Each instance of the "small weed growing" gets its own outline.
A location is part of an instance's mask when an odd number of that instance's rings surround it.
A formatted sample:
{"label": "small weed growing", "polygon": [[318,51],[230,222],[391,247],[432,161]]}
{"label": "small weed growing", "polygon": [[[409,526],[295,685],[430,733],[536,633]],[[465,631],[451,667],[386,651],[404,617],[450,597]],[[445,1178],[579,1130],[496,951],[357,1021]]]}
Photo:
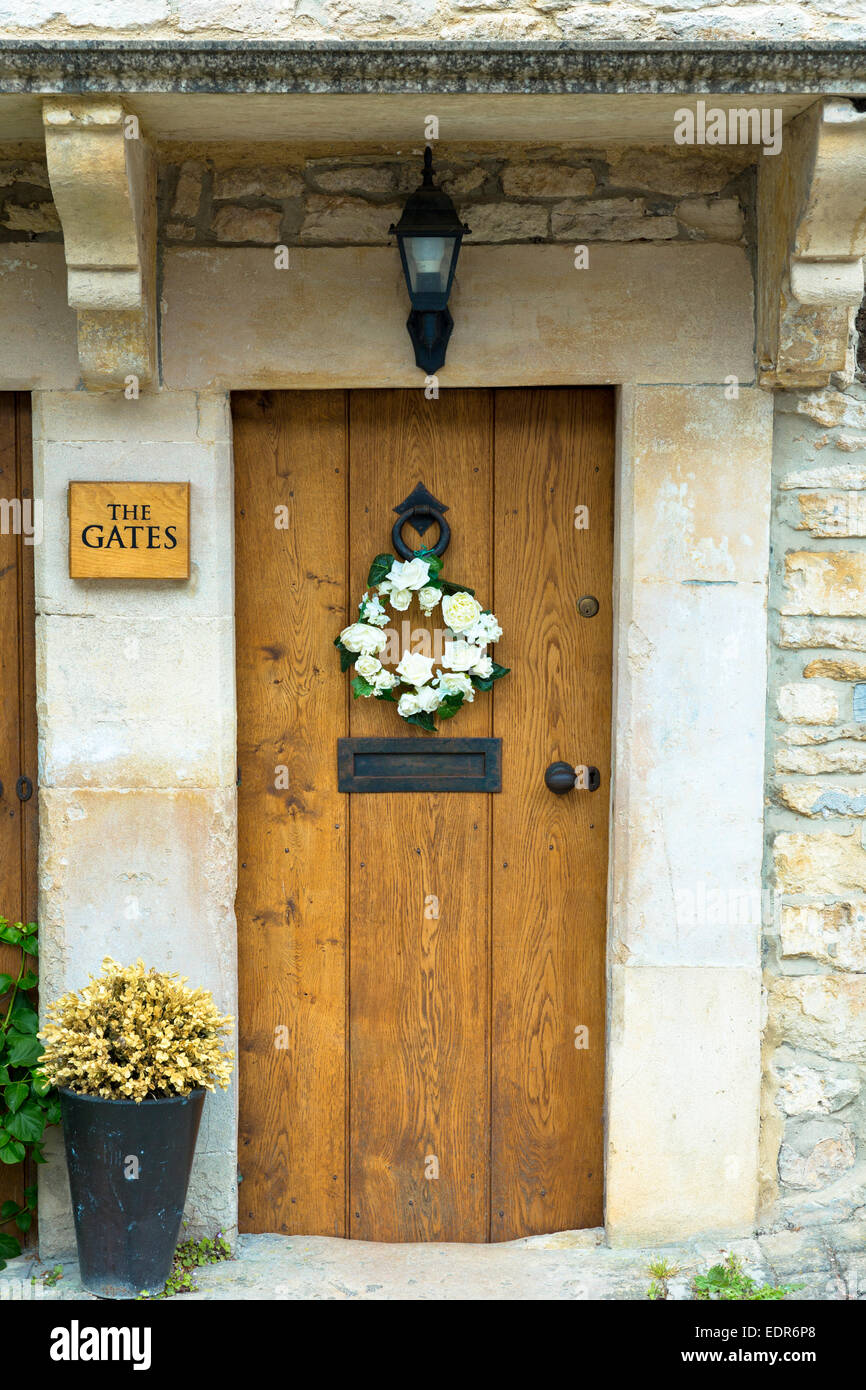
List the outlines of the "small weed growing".
{"label": "small weed growing", "polygon": [[198,1287],[193,1278],[193,1272],[195,1268],[231,1259],[231,1249],[221,1232],[214,1239],[204,1238],[200,1241],[188,1240],[179,1244],[175,1252],[172,1270],[163,1289],[159,1292],[153,1294],[143,1289],[137,1300],[164,1299],[180,1294],[195,1291]]}

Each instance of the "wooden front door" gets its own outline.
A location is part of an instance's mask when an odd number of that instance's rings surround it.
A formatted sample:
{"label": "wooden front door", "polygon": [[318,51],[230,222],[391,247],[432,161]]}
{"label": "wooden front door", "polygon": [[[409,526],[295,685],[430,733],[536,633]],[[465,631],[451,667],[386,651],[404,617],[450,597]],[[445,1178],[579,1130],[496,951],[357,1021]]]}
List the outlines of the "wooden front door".
{"label": "wooden front door", "polygon": [[[0,393],[0,499],[9,506],[0,506],[0,785],[0,915],[11,921],[36,921],[37,865],[36,720],[33,575],[33,545],[26,543],[22,522],[33,536],[33,514],[19,505],[32,499],[32,471],[30,397],[23,394]],[[26,1186],[35,1179],[26,1164],[0,1164],[0,1201],[15,1200],[20,1206]],[[17,977],[21,957],[19,949],[0,944],[0,974],[12,973]],[[9,1002],[0,995],[0,1019],[4,1018]],[[15,1228],[7,1224],[3,1230],[16,1234]]]}
{"label": "wooden front door", "polygon": [[[451,390],[431,401],[419,391],[245,393],[234,396],[239,740],[240,1194],[242,1230],[345,1235],[377,1241],[495,1241],[602,1223],[603,1179],[604,976],[610,763],[613,393],[605,389]],[[356,615],[371,558],[390,548],[394,509],[420,481],[447,507],[452,537],[445,559],[447,577],[472,586],[504,627],[495,658],[512,671],[434,736],[502,739],[502,792],[347,794],[337,790],[338,737],[435,737],[407,724],[384,702],[351,698],[350,676],[341,674],[333,639]],[[599,767],[602,787],[555,796],[544,784],[545,769],[556,760]],[[578,600],[598,599],[597,616],[582,617]],[[409,546],[425,544],[406,526]]]}

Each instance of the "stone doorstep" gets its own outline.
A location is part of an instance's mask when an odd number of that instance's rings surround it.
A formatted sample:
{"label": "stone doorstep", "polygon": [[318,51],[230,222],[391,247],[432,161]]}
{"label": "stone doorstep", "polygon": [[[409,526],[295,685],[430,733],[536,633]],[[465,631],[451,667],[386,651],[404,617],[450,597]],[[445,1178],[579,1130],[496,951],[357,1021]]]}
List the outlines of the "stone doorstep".
{"label": "stone doorstep", "polygon": [[[603,1230],[572,1231],[496,1244],[381,1244],[325,1237],[266,1235],[239,1236],[235,1259],[196,1270],[197,1292],[178,1296],[175,1302],[232,1300],[491,1301],[644,1301],[650,1281],[649,1262],[664,1257],[680,1271],[669,1287],[672,1300],[688,1300],[691,1277],[734,1252],[742,1261],[747,1273],[760,1282],[805,1284],[793,1298],[814,1301],[866,1298],[866,1222],[848,1222],[719,1243],[702,1238],[683,1244],[652,1248],[611,1248],[605,1245]],[[94,1298],[82,1290],[75,1261],[66,1261],[58,1285],[44,1290],[43,1300],[69,1301]],[[23,1255],[0,1273],[0,1305],[5,1281],[26,1280],[50,1267]]]}

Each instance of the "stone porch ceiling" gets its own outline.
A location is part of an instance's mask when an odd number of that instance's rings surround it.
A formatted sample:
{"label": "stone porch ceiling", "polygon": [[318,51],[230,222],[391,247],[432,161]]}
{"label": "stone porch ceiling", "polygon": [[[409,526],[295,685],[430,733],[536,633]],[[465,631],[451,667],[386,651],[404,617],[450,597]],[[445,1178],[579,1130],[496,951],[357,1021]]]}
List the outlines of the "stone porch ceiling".
{"label": "stone porch ceiling", "polygon": [[41,97],[51,93],[122,93],[156,140],[338,142],[416,140],[434,100],[443,139],[467,142],[566,141],[587,146],[672,143],[675,111],[685,96],[711,95],[713,105],[773,104],[789,121],[821,94],[866,96],[866,43],[602,43],[598,44],[437,42],[378,43],[97,41],[12,41],[0,49],[0,142],[42,140]]}

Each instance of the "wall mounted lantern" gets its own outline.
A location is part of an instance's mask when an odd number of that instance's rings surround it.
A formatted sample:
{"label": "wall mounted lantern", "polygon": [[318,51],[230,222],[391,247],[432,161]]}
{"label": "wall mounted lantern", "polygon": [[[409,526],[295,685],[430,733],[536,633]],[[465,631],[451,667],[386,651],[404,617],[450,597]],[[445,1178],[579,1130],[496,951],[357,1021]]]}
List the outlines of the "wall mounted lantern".
{"label": "wall mounted lantern", "polygon": [[425,148],[422,183],[408,199],[398,223],[390,227],[390,233],[396,235],[412,307],[406,325],[415,349],[416,366],[432,374],[443,365],[454,322],[447,305],[463,235],[470,233],[470,227],[461,221],[449,196],[433,184],[432,147]]}

